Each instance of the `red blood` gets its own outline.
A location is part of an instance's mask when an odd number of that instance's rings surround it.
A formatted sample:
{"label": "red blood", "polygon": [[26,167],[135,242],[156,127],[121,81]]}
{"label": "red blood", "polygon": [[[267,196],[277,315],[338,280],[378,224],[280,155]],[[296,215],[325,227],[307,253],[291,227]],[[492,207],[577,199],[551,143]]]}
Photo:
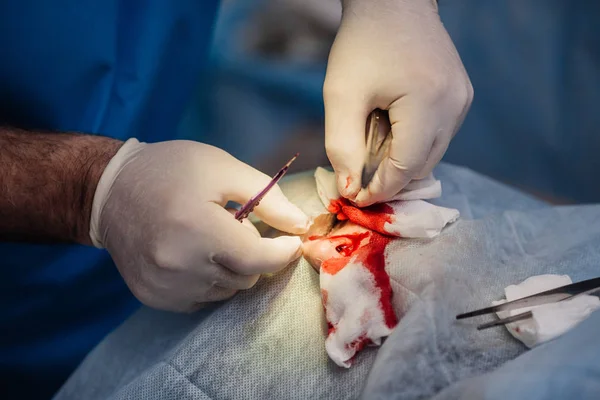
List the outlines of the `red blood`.
{"label": "red blood", "polygon": [[328,240],[335,241],[341,238],[346,239],[350,241],[350,243],[343,243],[336,247],[336,251],[346,257],[351,255],[360,248],[361,243],[365,238],[369,237],[371,233],[366,231],[361,233],[343,235],[333,236],[329,237]]}
{"label": "red blood", "polygon": [[363,248],[360,244],[363,240],[371,235],[371,232],[365,231],[366,232],[352,234],[333,236],[327,238],[330,242],[339,243],[341,239],[345,239],[335,248],[342,257],[338,258],[331,258],[323,262],[321,266],[321,270],[331,275],[334,275],[344,268],[349,262],[353,254]]}
{"label": "red blood", "polygon": [[328,336],[332,334],[336,331],[336,327],[334,326],[329,322],[327,322],[328,328]]}
{"label": "red blood", "polygon": [[358,355],[359,352],[367,346],[371,344],[372,343],[370,339],[366,339],[363,335],[349,345],[346,345],[346,348],[350,349],[354,347],[356,351],[353,357],[347,361],[351,364],[352,364]]}
{"label": "red blood", "polygon": [[[336,200],[332,200],[328,208],[329,212],[336,214],[338,220],[349,220],[355,223],[373,231],[367,243],[360,245],[371,232],[365,232],[361,234],[353,234],[330,237],[329,239],[334,240],[341,238],[345,238],[349,240],[348,244],[337,245],[336,249],[343,257],[330,259],[323,262],[321,267],[324,272],[334,275],[342,269],[351,261],[361,263],[371,272],[375,281],[375,285],[380,291],[380,308],[383,312],[386,325],[391,329],[397,325],[397,318],[392,307],[392,298],[393,294],[389,276],[385,270],[385,249],[391,238],[383,235],[387,234],[384,228],[386,223],[392,223],[393,208],[386,204],[377,204],[362,209],[352,205],[345,197]],[[361,350],[368,342],[357,344],[357,352]]]}
{"label": "red blood", "polygon": [[380,307],[384,314],[385,323],[390,329],[395,327],[397,323],[397,319],[392,304],[392,298],[393,294],[389,276],[385,269],[385,249],[391,238],[373,232],[368,245],[367,245],[364,253],[359,254],[358,258],[372,274],[375,280],[375,284],[380,290]]}
{"label": "red blood", "polygon": [[372,343],[372,341],[364,336],[361,336],[356,340],[349,344],[346,344],[346,348],[349,349],[355,348],[355,353],[353,357],[349,360],[349,363],[352,364],[356,358],[358,354],[363,348]]}
{"label": "red blood", "polygon": [[[375,282],[375,286],[380,290],[380,308],[383,312],[386,325],[390,328],[396,327],[397,322],[397,318],[394,312],[392,304],[392,298],[393,294],[389,276],[385,270],[385,248],[392,238],[373,232],[364,232],[361,234],[353,234],[336,236],[329,239],[347,238],[350,242],[351,249],[344,249],[348,254],[340,258],[332,258],[323,262],[321,266],[322,271],[329,274],[334,275],[345,267],[350,261],[360,263],[371,272]],[[361,245],[362,240],[369,235],[369,241]]]}
{"label": "red blood", "polygon": [[321,289],[321,293],[322,301],[323,306],[326,308],[327,304],[328,294],[327,290],[323,289]]}
{"label": "red blood", "polygon": [[349,350],[350,349],[354,349],[357,353],[361,351],[364,347],[371,343],[371,340],[367,338],[363,335],[361,335],[361,336],[352,342],[344,346]]}
{"label": "red blood", "polygon": [[341,258],[332,258],[325,261],[321,264],[321,271],[329,274],[334,275],[344,268],[345,268],[349,261],[349,257],[343,257]]}
{"label": "red blood", "polygon": [[[328,294],[327,290],[321,289],[321,294],[323,307],[326,309],[327,307]],[[328,321],[327,320],[328,330],[328,336],[335,332],[336,331],[336,327]]]}
{"label": "red blood", "polygon": [[345,198],[340,198],[335,200],[331,200],[328,209],[329,212],[336,214],[338,220],[349,220],[364,227],[383,234],[390,234],[385,229],[385,223],[392,223],[393,211],[392,207],[386,204],[376,204],[363,208],[359,208],[353,205]]}
{"label": "red blood", "polygon": [[308,237],[308,240],[311,241],[317,240],[322,238],[324,237],[319,235],[316,235]]}

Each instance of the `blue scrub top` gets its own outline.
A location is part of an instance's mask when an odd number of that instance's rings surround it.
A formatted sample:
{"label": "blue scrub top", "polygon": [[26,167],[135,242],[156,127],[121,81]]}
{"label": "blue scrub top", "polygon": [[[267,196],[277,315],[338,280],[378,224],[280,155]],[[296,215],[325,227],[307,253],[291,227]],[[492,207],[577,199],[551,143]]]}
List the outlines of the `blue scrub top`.
{"label": "blue scrub top", "polygon": [[[135,137],[148,142],[172,139],[184,110],[196,86],[207,52],[218,2],[203,0],[57,0],[14,0],[0,2],[0,123],[19,127],[97,133],[121,139]],[[0,247],[0,398],[47,398],[51,396],[93,346],[138,307],[106,252],[92,248],[72,245],[34,245],[3,243]]]}

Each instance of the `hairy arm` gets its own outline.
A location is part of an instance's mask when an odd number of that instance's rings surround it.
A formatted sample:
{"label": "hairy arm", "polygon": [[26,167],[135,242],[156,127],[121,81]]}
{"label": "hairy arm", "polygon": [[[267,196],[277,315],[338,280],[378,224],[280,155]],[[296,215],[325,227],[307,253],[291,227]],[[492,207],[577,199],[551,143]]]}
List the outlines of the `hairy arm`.
{"label": "hairy arm", "polygon": [[105,167],[123,143],[111,138],[73,133],[33,132],[0,127],[0,240],[10,241],[57,242],[74,242],[84,244],[91,244],[89,237],[89,224],[93,199],[97,184]]}

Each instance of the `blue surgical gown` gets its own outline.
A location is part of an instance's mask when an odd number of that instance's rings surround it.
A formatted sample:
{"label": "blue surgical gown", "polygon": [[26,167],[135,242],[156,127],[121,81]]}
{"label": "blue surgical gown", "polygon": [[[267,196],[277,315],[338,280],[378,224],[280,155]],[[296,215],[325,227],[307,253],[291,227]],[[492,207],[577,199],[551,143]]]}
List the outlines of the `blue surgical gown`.
{"label": "blue surgical gown", "polygon": [[[148,142],[172,139],[180,119],[200,75],[207,52],[218,2],[205,0],[102,0],[13,0],[0,3],[0,123],[25,128],[97,133],[121,139],[135,137]],[[37,245],[2,243],[0,247],[0,398],[48,398],[95,344],[139,306],[121,279],[108,254],[104,250],[72,245]]]}

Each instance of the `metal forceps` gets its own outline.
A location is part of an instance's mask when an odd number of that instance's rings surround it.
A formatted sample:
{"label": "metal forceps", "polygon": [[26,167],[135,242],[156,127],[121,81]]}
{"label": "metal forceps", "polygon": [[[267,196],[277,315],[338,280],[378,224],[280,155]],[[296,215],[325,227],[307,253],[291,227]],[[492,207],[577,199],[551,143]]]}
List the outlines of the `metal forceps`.
{"label": "metal forceps", "polygon": [[274,187],[285,174],[289,168],[292,163],[299,155],[299,153],[296,153],[271,180],[268,185],[241,207],[235,214],[235,219],[241,222],[249,216],[249,215],[260,202],[269,191]]}
{"label": "metal forceps", "polygon": [[[459,320],[502,311],[509,311],[527,307],[531,307],[563,301],[585,294],[591,294],[600,291],[600,277],[591,279],[563,286],[494,306],[481,309],[457,315],[455,319]],[[531,311],[527,311],[513,316],[487,323],[478,326],[476,330],[481,330],[514,322],[531,318],[533,315]]]}
{"label": "metal forceps", "polygon": [[375,109],[369,116],[365,133],[366,146],[365,163],[362,171],[361,186],[366,188],[375,174],[381,161],[389,154],[389,149],[392,139],[391,126],[388,112],[380,109]]}

